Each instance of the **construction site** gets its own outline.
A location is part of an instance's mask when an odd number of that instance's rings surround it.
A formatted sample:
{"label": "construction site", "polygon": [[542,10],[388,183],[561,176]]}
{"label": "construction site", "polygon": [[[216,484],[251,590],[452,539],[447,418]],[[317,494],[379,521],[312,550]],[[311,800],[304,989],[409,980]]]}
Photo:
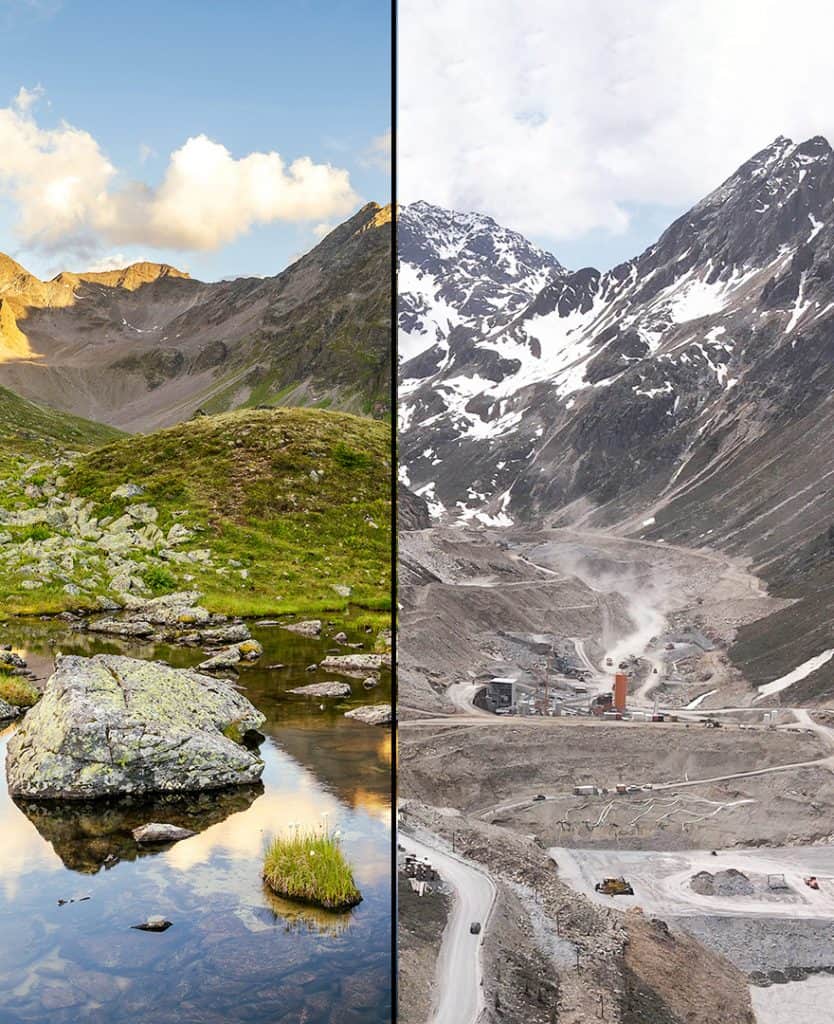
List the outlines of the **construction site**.
{"label": "construction site", "polygon": [[482,947],[485,1020],[666,1022],[816,1024],[817,1017],[803,1015],[809,992],[834,994],[834,779],[834,718],[823,702],[791,701],[791,678],[753,687],[732,656],[738,630],[781,606],[743,566],[719,555],[565,530],[524,532],[434,528],[402,536],[400,612],[407,642],[400,652],[400,798],[405,830],[490,877],[497,895]]}

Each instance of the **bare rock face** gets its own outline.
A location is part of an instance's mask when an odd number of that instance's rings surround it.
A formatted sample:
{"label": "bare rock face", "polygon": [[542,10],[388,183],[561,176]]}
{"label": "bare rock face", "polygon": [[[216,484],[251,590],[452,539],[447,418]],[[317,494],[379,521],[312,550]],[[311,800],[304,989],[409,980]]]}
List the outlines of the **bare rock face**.
{"label": "bare rock face", "polygon": [[26,716],[7,747],[7,776],[10,795],[26,799],[91,799],[113,795],[197,791],[256,782],[262,774],[263,761],[234,739],[260,728],[266,719],[247,699],[224,681],[159,663],[111,655],[60,657],[40,702]]}
{"label": "bare rock face", "polygon": [[369,725],[387,725],[391,724],[392,718],[392,709],[390,704],[378,704],[362,706],[345,713],[345,717],[358,720]]}

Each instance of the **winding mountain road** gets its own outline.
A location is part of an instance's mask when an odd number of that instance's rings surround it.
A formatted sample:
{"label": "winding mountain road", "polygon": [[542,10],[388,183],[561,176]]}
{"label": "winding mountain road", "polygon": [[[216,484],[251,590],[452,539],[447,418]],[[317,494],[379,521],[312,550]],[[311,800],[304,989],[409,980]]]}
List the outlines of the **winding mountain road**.
{"label": "winding mountain road", "polygon": [[[428,859],[454,891],[454,898],[437,962],[437,996],[430,1024],[477,1024],[484,1006],[482,980],[481,947],[496,894],[495,886],[489,877],[470,863],[454,855],[426,844],[400,831],[397,842],[409,852]],[[470,925],[475,921],[481,922],[481,934],[470,934]]]}

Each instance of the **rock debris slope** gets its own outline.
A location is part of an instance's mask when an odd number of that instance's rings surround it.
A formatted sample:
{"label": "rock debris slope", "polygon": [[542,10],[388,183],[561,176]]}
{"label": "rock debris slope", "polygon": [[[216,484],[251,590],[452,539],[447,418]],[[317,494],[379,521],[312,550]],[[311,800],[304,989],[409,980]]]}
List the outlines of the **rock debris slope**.
{"label": "rock debris slope", "polygon": [[[806,599],[742,634],[737,653],[757,683],[820,653],[828,639],[834,596],[834,474],[829,455],[834,437],[834,152],[821,136],[798,144],[780,136],[674,223],[643,254],[605,273],[589,268],[567,273],[555,260],[539,262],[545,278],[531,291],[531,276],[518,258],[499,292],[487,265],[500,264],[502,230],[480,217],[482,263],[467,259],[457,273],[448,236],[464,217],[419,204],[405,209],[399,235],[401,297],[400,301],[403,482],[426,500],[434,518],[502,526],[538,522],[612,528],[649,540],[713,547],[746,557],[779,595]],[[471,316],[467,296],[476,292],[474,277],[493,299]],[[819,692],[819,675],[807,685]],[[453,263],[445,280],[444,259]]]}

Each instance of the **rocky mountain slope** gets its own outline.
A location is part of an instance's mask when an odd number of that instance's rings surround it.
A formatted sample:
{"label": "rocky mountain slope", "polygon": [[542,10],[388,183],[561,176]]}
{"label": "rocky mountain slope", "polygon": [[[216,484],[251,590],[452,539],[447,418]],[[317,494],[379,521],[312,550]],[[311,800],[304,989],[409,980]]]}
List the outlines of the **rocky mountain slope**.
{"label": "rocky mountain slope", "polygon": [[383,417],[390,406],[390,284],[391,210],[371,203],[329,234],[318,246],[275,277],[202,283],[167,265],[136,264],[123,270],[82,274],[63,273],[43,283],[8,257],[0,257],[0,383],[25,397],[131,431],[154,429],[190,418],[198,410],[220,412],[243,406],[316,405]]}
{"label": "rocky mountain slope", "polygon": [[[763,682],[834,646],[829,626],[834,610],[834,495],[830,452],[834,435],[834,216],[834,152],[820,136],[798,144],[780,136],[668,228],[642,255],[603,274],[589,267],[569,274],[552,262],[548,281],[531,295],[522,270],[515,300],[479,319],[462,317],[447,285],[424,292],[425,320],[439,325],[421,351],[414,351],[413,293],[402,298],[400,322],[410,357],[401,366],[404,481],[427,500],[435,517],[504,525],[539,522],[613,528],[646,539],[690,546],[711,545],[749,559],[779,595],[802,599],[792,607],[742,631],[736,650],[750,679]],[[446,252],[446,237],[432,225],[457,221],[457,215],[435,211],[419,244],[407,232],[400,237],[401,281],[417,276],[428,251]],[[829,692],[831,672],[809,675],[809,693]]]}

